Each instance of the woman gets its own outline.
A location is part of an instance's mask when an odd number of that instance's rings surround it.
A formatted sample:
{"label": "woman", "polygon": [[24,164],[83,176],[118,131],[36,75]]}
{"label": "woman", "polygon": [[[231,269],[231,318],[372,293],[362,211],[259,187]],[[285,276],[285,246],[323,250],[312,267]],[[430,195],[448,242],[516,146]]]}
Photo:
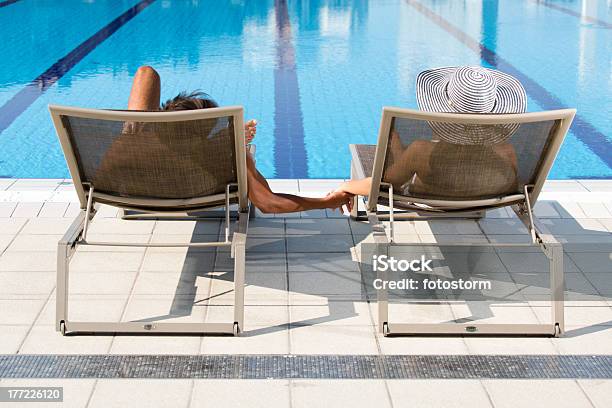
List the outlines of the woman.
{"label": "woman", "polygon": [[[519,126],[512,124],[500,126],[464,125],[436,122],[430,122],[427,130],[421,130],[425,139],[415,139],[418,129],[405,133],[410,144],[404,145],[397,124],[391,134],[384,180],[392,184],[396,192],[405,195],[433,197],[444,199],[458,199],[479,196],[493,196],[516,190],[518,176],[517,159],[514,147],[507,141]],[[440,68],[424,71],[418,75],[416,83],[418,104],[421,111],[483,114],[496,113],[523,113],[526,108],[526,93],[519,81],[507,74],[494,70],[478,67],[465,66]],[[352,180],[341,185],[334,193],[340,192],[366,196],[370,193],[371,177],[359,180]],[[431,132],[431,137],[427,138],[427,131]]]}

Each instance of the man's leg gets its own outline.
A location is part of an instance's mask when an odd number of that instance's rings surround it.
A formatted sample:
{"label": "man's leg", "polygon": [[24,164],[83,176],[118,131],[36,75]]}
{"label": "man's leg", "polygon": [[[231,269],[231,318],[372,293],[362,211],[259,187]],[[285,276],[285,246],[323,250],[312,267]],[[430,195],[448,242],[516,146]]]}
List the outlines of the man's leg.
{"label": "man's leg", "polygon": [[[151,111],[159,110],[160,104],[160,76],[151,66],[140,66],[137,71],[134,78],[128,101],[128,110]],[[121,138],[119,138],[111,147],[104,157],[102,168],[111,168],[117,166],[123,156]],[[126,122],[124,126],[124,132],[127,134],[133,134],[137,132],[137,124],[130,122]],[[126,215],[126,210],[122,209],[120,214],[123,219]]]}
{"label": "man's leg", "polygon": [[143,110],[150,111],[159,110],[160,104],[160,76],[151,66],[141,66],[137,71],[133,81],[128,103],[128,110]]}

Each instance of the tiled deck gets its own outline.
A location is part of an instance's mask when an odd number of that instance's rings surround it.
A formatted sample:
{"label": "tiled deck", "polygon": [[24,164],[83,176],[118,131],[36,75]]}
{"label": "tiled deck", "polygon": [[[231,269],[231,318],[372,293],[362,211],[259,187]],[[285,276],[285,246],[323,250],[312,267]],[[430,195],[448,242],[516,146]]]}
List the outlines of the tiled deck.
{"label": "tiled deck", "polygon": [[[534,211],[564,245],[567,286],[566,333],[562,338],[382,338],[375,328],[376,305],[364,296],[354,246],[368,237],[368,226],[337,213],[321,211],[270,217],[261,215],[250,223],[247,251],[246,326],[241,337],[182,337],[94,336],[62,337],[54,329],[56,244],[79,209],[69,180],[0,180],[0,354],[338,354],[361,355],[394,354],[471,354],[475,355],[558,354],[612,354],[612,181],[549,181]],[[66,406],[125,406],[136,397],[140,406],[318,406],[335,404],[342,406],[405,406],[408,402],[423,406],[530,406],[612,407],[612,380],[162,380],[156,380],[86,379],[80,380],[0,379],[0,385],[64,385]],[[231,265],[227,252],[170,248],[82,248],[72,262],[71,313],[76,318],[98,318],[112,321],[156,318],[174,321],[222,321],[231,316]],[[121,221],[116,210],[106,207],[97,215],[90,232],[93,237],[153,242],[216,239],[223,230],[219,222],[151,221]],[[496,210],[480,221],[438,221],[407,223],[398,229],[398,237],[425,242],[472,240],[515,242],[525,235],[522,225],[505,210]],[[515,251],[498,251],[490,261],[519,288],[539,286],[528,275],[532,255]],[[517,317],[523,321],[546,322],[546,310],[536,301],[493,307],[491,319]],[[277,191],[321,195],[338,185],[338,180],[272,180],[271,185]],[[413,307],[406,313],[419,319],[464,317],[465,312],[459,305],[442,312]]]}

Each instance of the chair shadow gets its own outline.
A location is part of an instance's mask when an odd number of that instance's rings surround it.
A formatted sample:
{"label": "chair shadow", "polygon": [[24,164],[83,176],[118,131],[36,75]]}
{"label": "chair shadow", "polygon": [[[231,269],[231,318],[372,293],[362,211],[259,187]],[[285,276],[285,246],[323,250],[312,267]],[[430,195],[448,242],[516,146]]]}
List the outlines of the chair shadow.
{"label": "chair shadow", "polygon": [[563,334],[563,337],[568,338],[572,338],[603,331],[608,330],[612,330],[612,320],[608,320],[610,321],[600,323],[596,325],[587,326],[576,329],[572,329],[567,331]]}
{"label": "chair shadow", "polygon": [[[612,234],[604,229],[594,229],[586,228],[581,224],[580,219],[573,218],[569,212],[559,203],[555,201],[541,201],[542,204],[554,209],[559,216],[539,219],[563,245],[564,251],[565,301],[606,301],[612,299],[612,265],[608,265],[608,273],[604,272],[606,259],[599,259],[604,262],[595,267],[597,274],[602,276],[606,282],[599,291],[597,284],[589,279],[590,271],[582,269],[574,259],[577,254],[592,254],[592,256],[606,258],[608,262],[612,257]],[[523,300],[517,299],[518,304],[522,301],[532,301],[550,300],[550,291],[548,286],[537,284],[531,284],[515,280],[511,283],[523,286],[505,296],[492,299],[494,301],[514,302],[515,295],[522,295]],[[565,332],[564,337],[575,337],[581,335],[604,330],[612,322],[608,321]],[[475,305],[466,302],[474,312],[471,316],[453,320],[457,322],[469,322],[492,316],[492,311],[483,310],[482,304]],[[513,271],[506,264],[511,277],[521,274],[527,277],[537,274],[541,277],[541,269],[529,271]],[[515,223],[522,225],[518,219],[513,218]],[[576,282],[571,281],[570,277],[578,278]],[[546,276],[545,283],[549,283],[548,274]],[[528,238],[526,228],[523,235]]]}
{"label": "chair shadow", "polygon": [[[285,323],[247,330],[243,335],[251,336],[285,330],[296,327],[339,321],[358,316],[354,302],[376,303],[376,294],[372,287],[371,266],[350,259],[352,254],[345,252],[327,252],[325,261],[314,258],[306,252],[288,252],[286,247],[289,236],[292,241],[292,248],[311,248],[314,240],[322,240],[315,221],[310,232],[307,222],[299,227],[307,234],[312,231],[312,235],[285,235],[285,231],[279,227],[277,235],[272,228],[268,236],[247,237],[246,291],[250,287],[291,293],[298,296],[315,296],[318,300],[316,304],[328,306],[328,314],[296,321],[290,319]],[[497,260],[496,264],[504,266],[505,270],[495,274],[495,281],[508,286],[503,293],[490,293],[474,298],[474,293],[458,291],[448,293],[442,298],[426,298],[437,293],[427,293],[419,302],[442,303],[455,300],[464,300],[470,314],[443,323],[466,323],[496,317],[488,302],[516,304],[531,300],[542,300],[548,280],[529,282],[530,277],[543,271],[525,271],[527,282],[517,282],[512,276],[523,272],[512,272],[512,265],[508,266],[504,253],[497,250],[487,251],[477,247],[458,257],[454,249],[446,249],[442,243],[439,252],[443,259],[458,258],[459,272],[453,274],[453,278],[470,279],[475,271],[482,269],[483,256]],[[233,282],[233,272],[228,252],[220,250],[207,252],[191,248],[186,253],[185,262],[167,314],[145,318],[137,321],[146,322],[175,319],[192,315],[195,307],[213,307],[219,305],[233,305],[225,302],[210,304],[233,294],[232,288],[215,292],[216,283]],[[609,274],[602,272],[600,277],[609,283],[599,290],[588,278],[588,272],[576,267],[572,255],[590,253],[596,256],[612,256],[612,234],[583,227],[577,219],[571,218],[568,212],[558,203],[544,200],[543,204],[553,206],[560,217],[539,219],[564,244],[566,279],[571,272],[579,282],[566,282],[566,300],[610,300],[612,296],[606,290],[612,288],[612,267]],[[604,322],[566,332],[565,336],[574,337],[606,329],[611,322]],[[309,272],[289,272],[287,257],[301,256]],[[278,272],[262,270],[258,263],[267,262],[276,256],[282,263],[284,254],[285,267]],[[211,288],[206,295],[198,294],[198,278],[209,280]],[[436,223],[430,224],[432,234],[437,242],[446,238]],[[317,272],[324,272],[322,276],[327,282],[309,282],[305,275],[313,275]],[[329,264],[353,262],[354,267],[335,269]],[[203,242],[196,225],[190,242]],[[522,223],[516,218],[505,218],[511,229]],[[308,306],[304,304],[287,302],[283,307]],[[361,243],[350,241],[350,248]],[[486,269],[476,275],[487,276]],[[338,286],[337,290],[330,288],[330,284]],[[372,324],[375,317],[368,314]],[[523,236],[529,239],[526,229]],[[224,229],[221,222],[219,234]]]}
{"label": "chair shadow", "polygon": [[[151,322],[169,320],[191,316],[195,307],[233,306],[228,300],[212,305],[211,302],[233,294],[233,289],[214,291],[215,283],[226,282],[234,282],[233,259],[230,258],[228,250],[217,250],[213,252],[207,252],[191,248],[186,252],[184,265],[175,288],[173,298],[167,314],[152,316],[136,320],[138,322]],[[247,238],[247,263],[245,281],[246,291],[250,286],[285,292],[289,291],[290,274],[287,269],[285,252],[286,238],[283,231],[279,229],[278,234],[271,233],[278,239],[253,245],[248,243],[249,239],[267,238],[260,236]],[[358,316],[352,302],[364,300],[359,271],[355,270],[354,276],[348,278],[352,283],[359,282],[360,290],[349,295],[323,295],[314,290],[299,292],[303,294],[317,296],[322,299],[318,304],[326,304],[329,309],[329,315],[264,327],[243,331],[243,335],[248,336],[286,330],[291,326],[305,326],[345,319]],[[249,274],[249,266],[268,256],[279,256],[279,248],[284,256],[282,261],[285,265],[284,270],[260,271]],[[198,295],[198,287],[196,283],[199,278],[208,279],[211,287],[207,296]],[[310,241],[318,238],[312,235],[291,236],[298,246],[307,246]],[[336,256],[345,260],[351,256],[347,253],[329,253],[330,257]],[[203,242],[201,235],[194,233],[191,237],[191,242]],[[284,275],[284,279],[273,279],[281,273]],[[194,230],[199,230],[197,225],[209,221],[198,221]],[[322,267],[319,271],[335,274]],[[277,306],[289,308],[289,303]],[[223,234],[223,222],[219,234]],[[258,259],[250,259],[254,253]],[[305,306],[301,304],[293,304],[290,306]],[[280,249],[278,241],[283,241]],[[309,272],[297,272],[305,275]],[[268,275],[272,279],[264,279]],[[304,257],[310,257],[305,252]],[[248,302],[245,307],[249,307]]]}

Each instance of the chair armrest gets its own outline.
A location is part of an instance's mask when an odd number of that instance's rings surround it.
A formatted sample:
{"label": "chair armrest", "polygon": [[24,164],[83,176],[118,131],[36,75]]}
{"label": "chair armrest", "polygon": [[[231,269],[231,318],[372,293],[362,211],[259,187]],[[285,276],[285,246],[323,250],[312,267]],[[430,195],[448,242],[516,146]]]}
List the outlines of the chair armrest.
{"label": "chair armrest", "polygon": [[358,179],[370,177],[372,172],[374,157],[376,150],[376,145],[366,145],[350,144],[349,148],[351,155],[352,177]]}

